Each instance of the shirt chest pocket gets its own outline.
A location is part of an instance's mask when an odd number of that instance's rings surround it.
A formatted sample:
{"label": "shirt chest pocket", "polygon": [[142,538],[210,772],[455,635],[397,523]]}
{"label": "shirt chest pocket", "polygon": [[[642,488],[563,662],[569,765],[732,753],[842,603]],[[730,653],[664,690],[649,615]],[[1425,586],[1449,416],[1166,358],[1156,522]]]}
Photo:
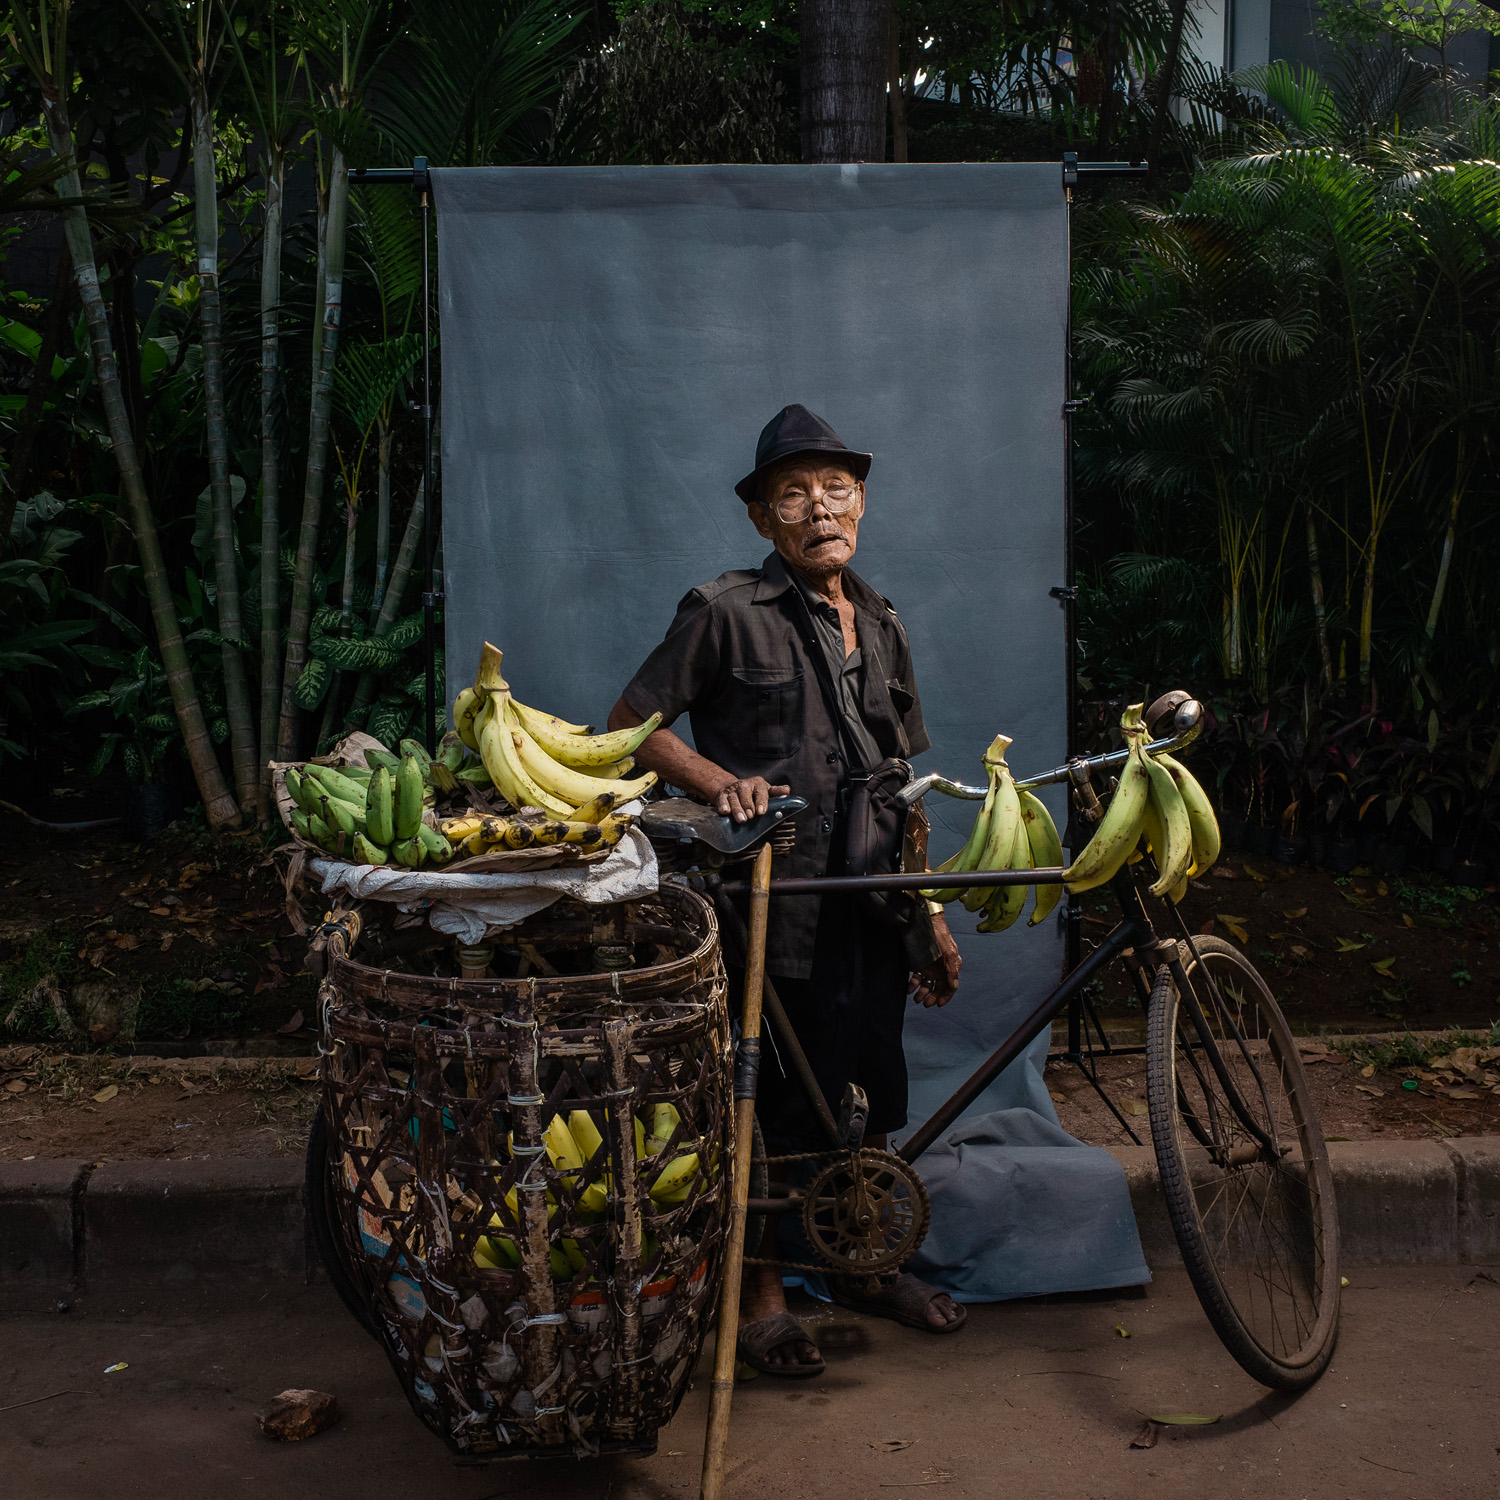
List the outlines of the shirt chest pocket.
{"label": "shirt chest pocket", "polygon": [[771,668],[733,668],[731,675],[732,712],[737,738],[753,756],[764,759],[788,759],[800,748],[803,730],[804,706],[804,681],[802,672],[781,667]]}

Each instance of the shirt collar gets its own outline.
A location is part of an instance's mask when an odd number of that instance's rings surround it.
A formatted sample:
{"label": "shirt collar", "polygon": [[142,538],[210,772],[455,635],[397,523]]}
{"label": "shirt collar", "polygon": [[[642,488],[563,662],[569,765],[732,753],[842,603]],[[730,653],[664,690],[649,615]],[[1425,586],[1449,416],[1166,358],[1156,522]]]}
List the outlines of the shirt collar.
{"label": "shirt collar", "polygon": [[[761,564],[761,578],[754,593],[754,603],[764,603],[779,597],[796,583],[802,595],[810,604],[815,601],[822,602],[810,588],[792,573],[779,554],[774,551]],[[852,569],[845,568],[843,575],[845,592],[857,609],[874,614],[872,599],[879,598]]]}

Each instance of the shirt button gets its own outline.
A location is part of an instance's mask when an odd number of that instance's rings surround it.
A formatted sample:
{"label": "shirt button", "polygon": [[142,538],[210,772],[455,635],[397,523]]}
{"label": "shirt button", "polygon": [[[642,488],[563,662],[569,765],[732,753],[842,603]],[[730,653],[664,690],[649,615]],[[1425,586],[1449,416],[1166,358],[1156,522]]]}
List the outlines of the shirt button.
{"label": "shirt button", "polygon": [[831,823],[829,819],[825,818],[821,820],[821,830],[826,833],[831,831]]}
{"label": "shirt button", "polygon": [[827,764],[836,764],[839,758],[837,751],[832,751],[827,754],[826,758]]}

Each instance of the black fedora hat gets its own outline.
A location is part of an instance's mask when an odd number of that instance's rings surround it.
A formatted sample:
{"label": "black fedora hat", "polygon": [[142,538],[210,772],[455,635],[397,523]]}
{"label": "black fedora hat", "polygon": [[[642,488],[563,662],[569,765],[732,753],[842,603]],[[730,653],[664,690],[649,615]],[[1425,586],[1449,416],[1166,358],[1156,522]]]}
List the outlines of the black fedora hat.
{"label": "black fedora hat", "polygon": [[790,456],[805,453],[825,453],[840,456],[860,481],[866,478],[872,461],[872,454],[849,449],[827,423],[799,403],[785,406],[763,429],[757,443],[755,468],[735,486],[735,492],[746,504],[756,500],[759,476],[769,467]]}

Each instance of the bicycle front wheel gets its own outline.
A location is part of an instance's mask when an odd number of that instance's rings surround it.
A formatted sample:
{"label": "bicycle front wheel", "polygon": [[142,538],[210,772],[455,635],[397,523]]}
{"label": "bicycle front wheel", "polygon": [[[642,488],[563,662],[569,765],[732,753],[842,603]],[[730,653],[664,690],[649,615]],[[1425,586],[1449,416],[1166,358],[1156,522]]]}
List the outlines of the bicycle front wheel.
{"label": "bicycle front wheel", "polygon": [[1152,988],[1148,1024],[1147,1091],[1154,1146],[1169,1214],[1190,1277],[1209,1320],[1232,1355],[1253,1378],[1280,1390],[1302,1390],[1323,1374],[1336,1343],[1340,1300],[1339,1235],[1328,1153],[1295,1042],[1268,985],[1241,951],[1221,939],[1198,937],[1179,945],[1180,966],[1162,966]]}

